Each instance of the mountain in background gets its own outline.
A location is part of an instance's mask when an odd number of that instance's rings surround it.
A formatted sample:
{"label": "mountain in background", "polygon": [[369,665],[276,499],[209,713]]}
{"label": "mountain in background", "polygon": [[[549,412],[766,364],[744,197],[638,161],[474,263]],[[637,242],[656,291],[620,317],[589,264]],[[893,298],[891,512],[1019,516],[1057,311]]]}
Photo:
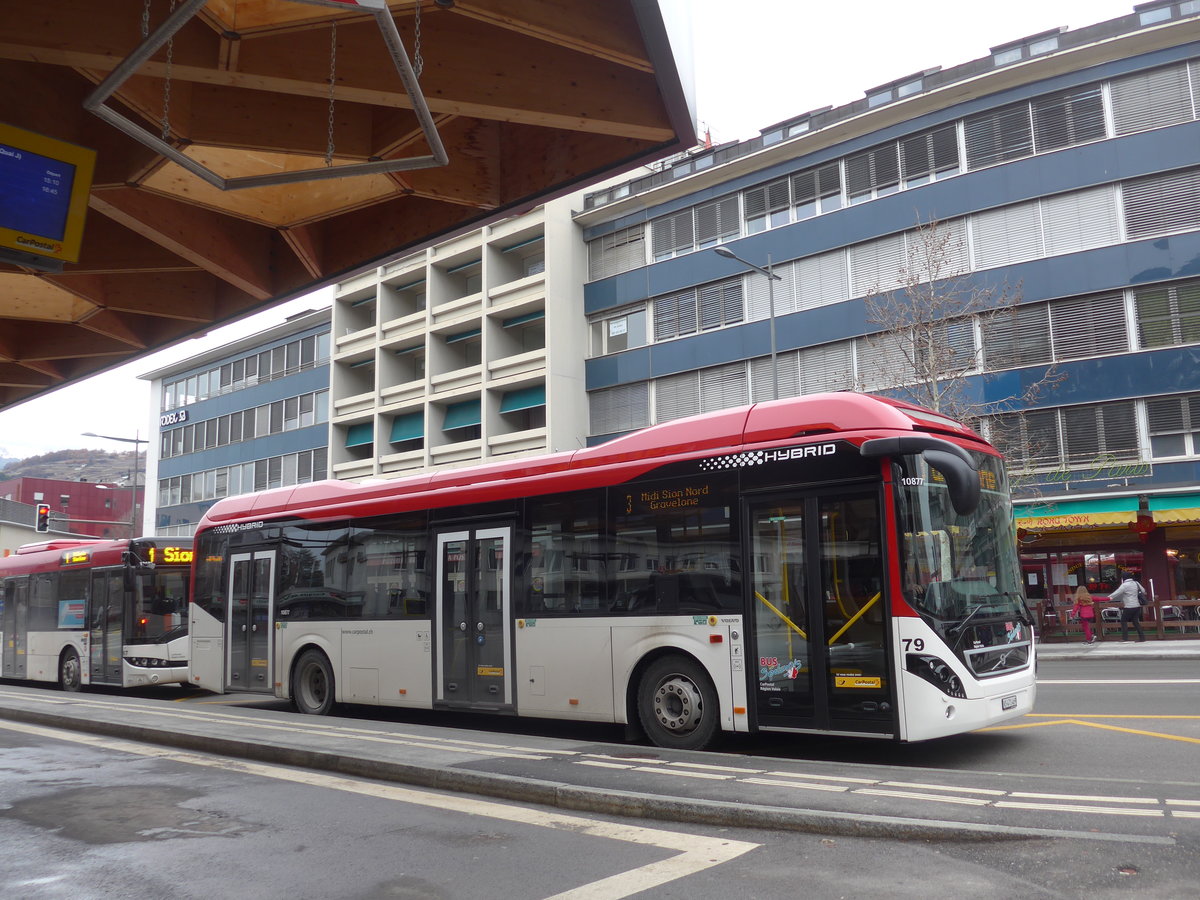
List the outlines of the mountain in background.
{"label": "mountain in background", "polygon": [[[128,484],[134,473],[134,451],[114,452],[91,449],[77,449],[56,451],[37,456],[14,460],[0,459],[0,482],[25,477],[87,482]],[[137,466],[142,480],[145,469],[145,453],[143,452]]]}

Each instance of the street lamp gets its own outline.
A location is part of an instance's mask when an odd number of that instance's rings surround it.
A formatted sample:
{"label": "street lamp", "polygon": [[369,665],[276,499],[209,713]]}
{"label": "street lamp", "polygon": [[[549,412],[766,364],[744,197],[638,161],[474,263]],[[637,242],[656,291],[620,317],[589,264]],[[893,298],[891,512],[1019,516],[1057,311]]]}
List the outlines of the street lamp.
{"label": "street lamp", "polygon": [[715,247],[714,252],[723,257],[734,260],[767,277],[769,306],[770,342],[770,351],[772,382],[772,399],[778,399],[778,382],[776,336],[776,315],[774,291],[774,281],[782,280],[780,276],[773,273],[770,253],[766,258],[766,268],[761,267],[742,258],[726,247]]}
{"label": "street lamp", "polygon": [[130,540],[137,538],[138,523],[137,510],[138,512],[137,493],[138,484],[140,473],[140,445],[150,442],[140,438],[135,431],[135,438],[129,438],[103,435],[90,432],[86,432],[81,435],[135,444],[135,450],[131,505]]}

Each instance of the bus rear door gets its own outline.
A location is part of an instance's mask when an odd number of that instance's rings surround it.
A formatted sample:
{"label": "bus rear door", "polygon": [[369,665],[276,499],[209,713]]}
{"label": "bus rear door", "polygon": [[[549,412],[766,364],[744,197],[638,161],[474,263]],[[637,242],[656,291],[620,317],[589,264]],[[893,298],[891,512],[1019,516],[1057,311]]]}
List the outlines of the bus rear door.
{"label": "bus rear door", "polygon": [[449,706],[491,709],[512,707],[511,650],[511,553],[512,531],[510,527],[471,528],[438,531],[434,536],[437,549],[436,596],[436,702]]}
{"label": "bus rear door", "polygon": [[276,552],[271,549],[231,555],[226,618],[226,691],[274,692],[272,649],[272,623],[274,616],[274,577]]}
{"label": "bus rear door", "polygon": [[751,686],[758,728],[773,730],[816,730],[849,733],[895,734],[897,729],[883,590],[885,549],[882,544],[877,489],[749,499],[747,514],[751,565],[751,625],[756,647]]}

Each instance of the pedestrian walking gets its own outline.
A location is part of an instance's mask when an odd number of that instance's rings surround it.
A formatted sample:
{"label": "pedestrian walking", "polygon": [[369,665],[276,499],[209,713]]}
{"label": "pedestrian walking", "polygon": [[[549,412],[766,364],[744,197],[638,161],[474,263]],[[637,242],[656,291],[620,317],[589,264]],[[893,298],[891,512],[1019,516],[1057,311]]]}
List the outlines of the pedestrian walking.
{"label": "pedestrian walking", "polygon": [[1127,572],[1123,576],[1123,582],[1107,597],[1111,601],[1122,603],[1120,622],[1123,643],[1129,641],[1128,627],[1131,622],[1136,630],[1139,642],[1145,642],[1145,636],[1141,625],[1142,612],[1141,608],[1146,598],[1144,588],[1134,580],[1132,574]]}
{"label": "pedestrian walking", "polygon": [[1074,605],[1071,611],[1072,615],[1078,618],[1083,630],[1085,643],[1090,644],[1094,643],[1096,639],[1093,629],[1095,614],[1094,598],[1083,584],[1077,587],[1074,597]]}

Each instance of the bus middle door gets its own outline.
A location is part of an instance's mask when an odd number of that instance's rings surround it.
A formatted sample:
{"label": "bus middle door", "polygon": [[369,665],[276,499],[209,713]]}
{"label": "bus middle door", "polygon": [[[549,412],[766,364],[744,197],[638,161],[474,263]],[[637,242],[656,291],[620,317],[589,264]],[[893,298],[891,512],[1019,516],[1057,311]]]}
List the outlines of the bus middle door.
{"label": "bus middle door", "polygon": [[440,531],[436,534],[437,560],[436,587],[436,700],[443,704],[488,709],[512,707],[510,590],[512,528],[492,527]]}
{"label": "bus middle door", "polygon": [[226,691],[274,692],[272,656],[273,640],[275,550],[260,550],[231,555],[229,578],[226,645]]}
{"label": "bus middle door", "polygon": [[27,671],[27,640],[29,604],[29,583],[27,577],[10,578],[4,585],[3,613],[0,619],[0,631],[3,635],[3,648],[0,657],[0,676],[11,678],[25,678]]}

